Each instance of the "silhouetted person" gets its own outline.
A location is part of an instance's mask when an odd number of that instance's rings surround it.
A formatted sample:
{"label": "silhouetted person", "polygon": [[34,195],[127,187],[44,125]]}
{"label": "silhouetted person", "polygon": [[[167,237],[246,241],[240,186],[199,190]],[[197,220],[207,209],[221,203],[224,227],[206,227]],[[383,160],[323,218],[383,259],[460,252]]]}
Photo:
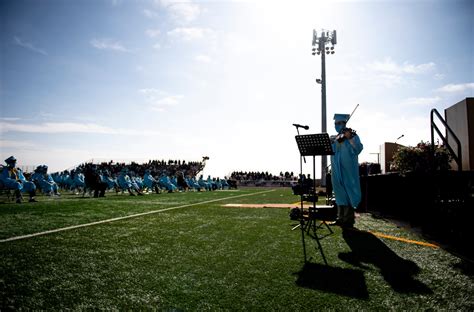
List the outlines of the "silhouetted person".
{"label": "silhouetted person", "polygon": [[359,174],[358,157],[363,148],[359,136],[346,128],[346,124],[350,116],[347,114],[334,114],[335,125],[335,129],[338,133],[339,139],[333,136],[333,148],[334,154],[331,158],[332,176],[332,184],[338,210],[336,224],[346,227],[353,227],[355,222],[354,217],[354,211],[361,201],[361,194]]}

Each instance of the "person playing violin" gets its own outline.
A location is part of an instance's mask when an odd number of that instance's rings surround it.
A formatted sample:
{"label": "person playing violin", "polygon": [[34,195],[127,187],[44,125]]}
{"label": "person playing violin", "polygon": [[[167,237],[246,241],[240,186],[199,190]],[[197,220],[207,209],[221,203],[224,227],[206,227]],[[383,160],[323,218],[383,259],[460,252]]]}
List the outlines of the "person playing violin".
{"label": "person playing violin", "polygon": [[332,176],[331,179],[337,206],[337,218],[335,224],[344,227],[353,227],[355,222],[354,211],[361,201],[361,194],[358,163],[358,156],[362,150],[363,146],[358,135],[351,128],[345,128],[350,115],[346,114],[334,114],[335,129],[338,133],[337,137],[333,137],[333,141],[332,145],[334,153],[331,157]]}

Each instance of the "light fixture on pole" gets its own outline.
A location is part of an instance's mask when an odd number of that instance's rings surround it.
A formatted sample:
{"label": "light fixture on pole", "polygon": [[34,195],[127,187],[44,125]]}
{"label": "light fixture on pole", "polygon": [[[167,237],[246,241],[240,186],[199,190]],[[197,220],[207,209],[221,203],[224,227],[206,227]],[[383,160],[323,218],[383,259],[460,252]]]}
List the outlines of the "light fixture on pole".
{"label": "light fixture on pole", "polygon": [[[326,79],[325,56],[331,54],[335,54],[334,47],[337,43],[337,37],[336,30],[330,31],[325,30],[321,30],[318,36],[317,30],[313,30],[312,51],[312,55],[321,55],[321,79],[316,79],[316,83],[321,84],[321,103],[322,111],[321,118],[322,118],[321,129],[322,133],[327,133],[326,103]],[[327,156],[321,156],[321,183],[324,187],[326,184],[327,160]]]}
{"label": "light fixture on pole", "polygon": [[402,135],[398,137],[395,141],[395,145],[396,144],[398,140],[404,137],[404,134],[402,134]]}

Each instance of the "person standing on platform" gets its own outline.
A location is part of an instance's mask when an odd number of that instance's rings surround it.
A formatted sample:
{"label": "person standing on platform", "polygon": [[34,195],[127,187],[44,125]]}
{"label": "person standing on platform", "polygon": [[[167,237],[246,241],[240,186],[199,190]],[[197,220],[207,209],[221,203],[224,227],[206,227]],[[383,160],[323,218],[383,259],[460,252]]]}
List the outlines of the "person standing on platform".
{"label": "person standing on platform", "polygon": [[338,133],[338,136],[332,137],[333,141],[332,145],[334,153],[331,157],[332,176],[331,179],[337,206],[337,219],[335,224],[344,227],[353,227],[355,222],[354,211],[361,201],[361,194],[358,163],[358,156],[363,149],[363,146],[358,135],[350,129],[345,128],[350,115],[346,114],[334,114],[335,129]]}

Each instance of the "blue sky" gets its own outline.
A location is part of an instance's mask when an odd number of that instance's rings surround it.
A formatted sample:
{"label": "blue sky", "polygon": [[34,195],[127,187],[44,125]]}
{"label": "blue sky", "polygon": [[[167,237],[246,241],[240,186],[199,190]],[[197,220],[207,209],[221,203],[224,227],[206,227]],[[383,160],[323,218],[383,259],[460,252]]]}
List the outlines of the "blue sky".
{"label": "blue sky", "polygon": [[68,168],[89,159],[127,160],[168,159],[200,160],[205,155],[210,156],[205,173],[221,177],[235,170],[267,171],[276,174],[284,170],[299,172],[299,161],[292,122],[310,125],[309,133],[320,133],[320,86],[314,82],[320,75],[320,58],[311,55],[312,29],[336,29],[338,33],[336,53],[327,57],[327,91],[328,131],[333,133],[332,114],[351,113],[356,104],[360,105],[349,125],[358,132],[365,147],[359,161],[376,162],[380,143],[394,141],[403,134],[400,144],[413,145],[429,138],[429,112],[434,107],[440,111],[474,94],[474,31],[471,20],[474,15],[474,1],[169,1],[93,0],[71,1],[48,0],[36,1],[0,0],[0,157],[15,155],[21,165],[47,164],[53,171]]}

